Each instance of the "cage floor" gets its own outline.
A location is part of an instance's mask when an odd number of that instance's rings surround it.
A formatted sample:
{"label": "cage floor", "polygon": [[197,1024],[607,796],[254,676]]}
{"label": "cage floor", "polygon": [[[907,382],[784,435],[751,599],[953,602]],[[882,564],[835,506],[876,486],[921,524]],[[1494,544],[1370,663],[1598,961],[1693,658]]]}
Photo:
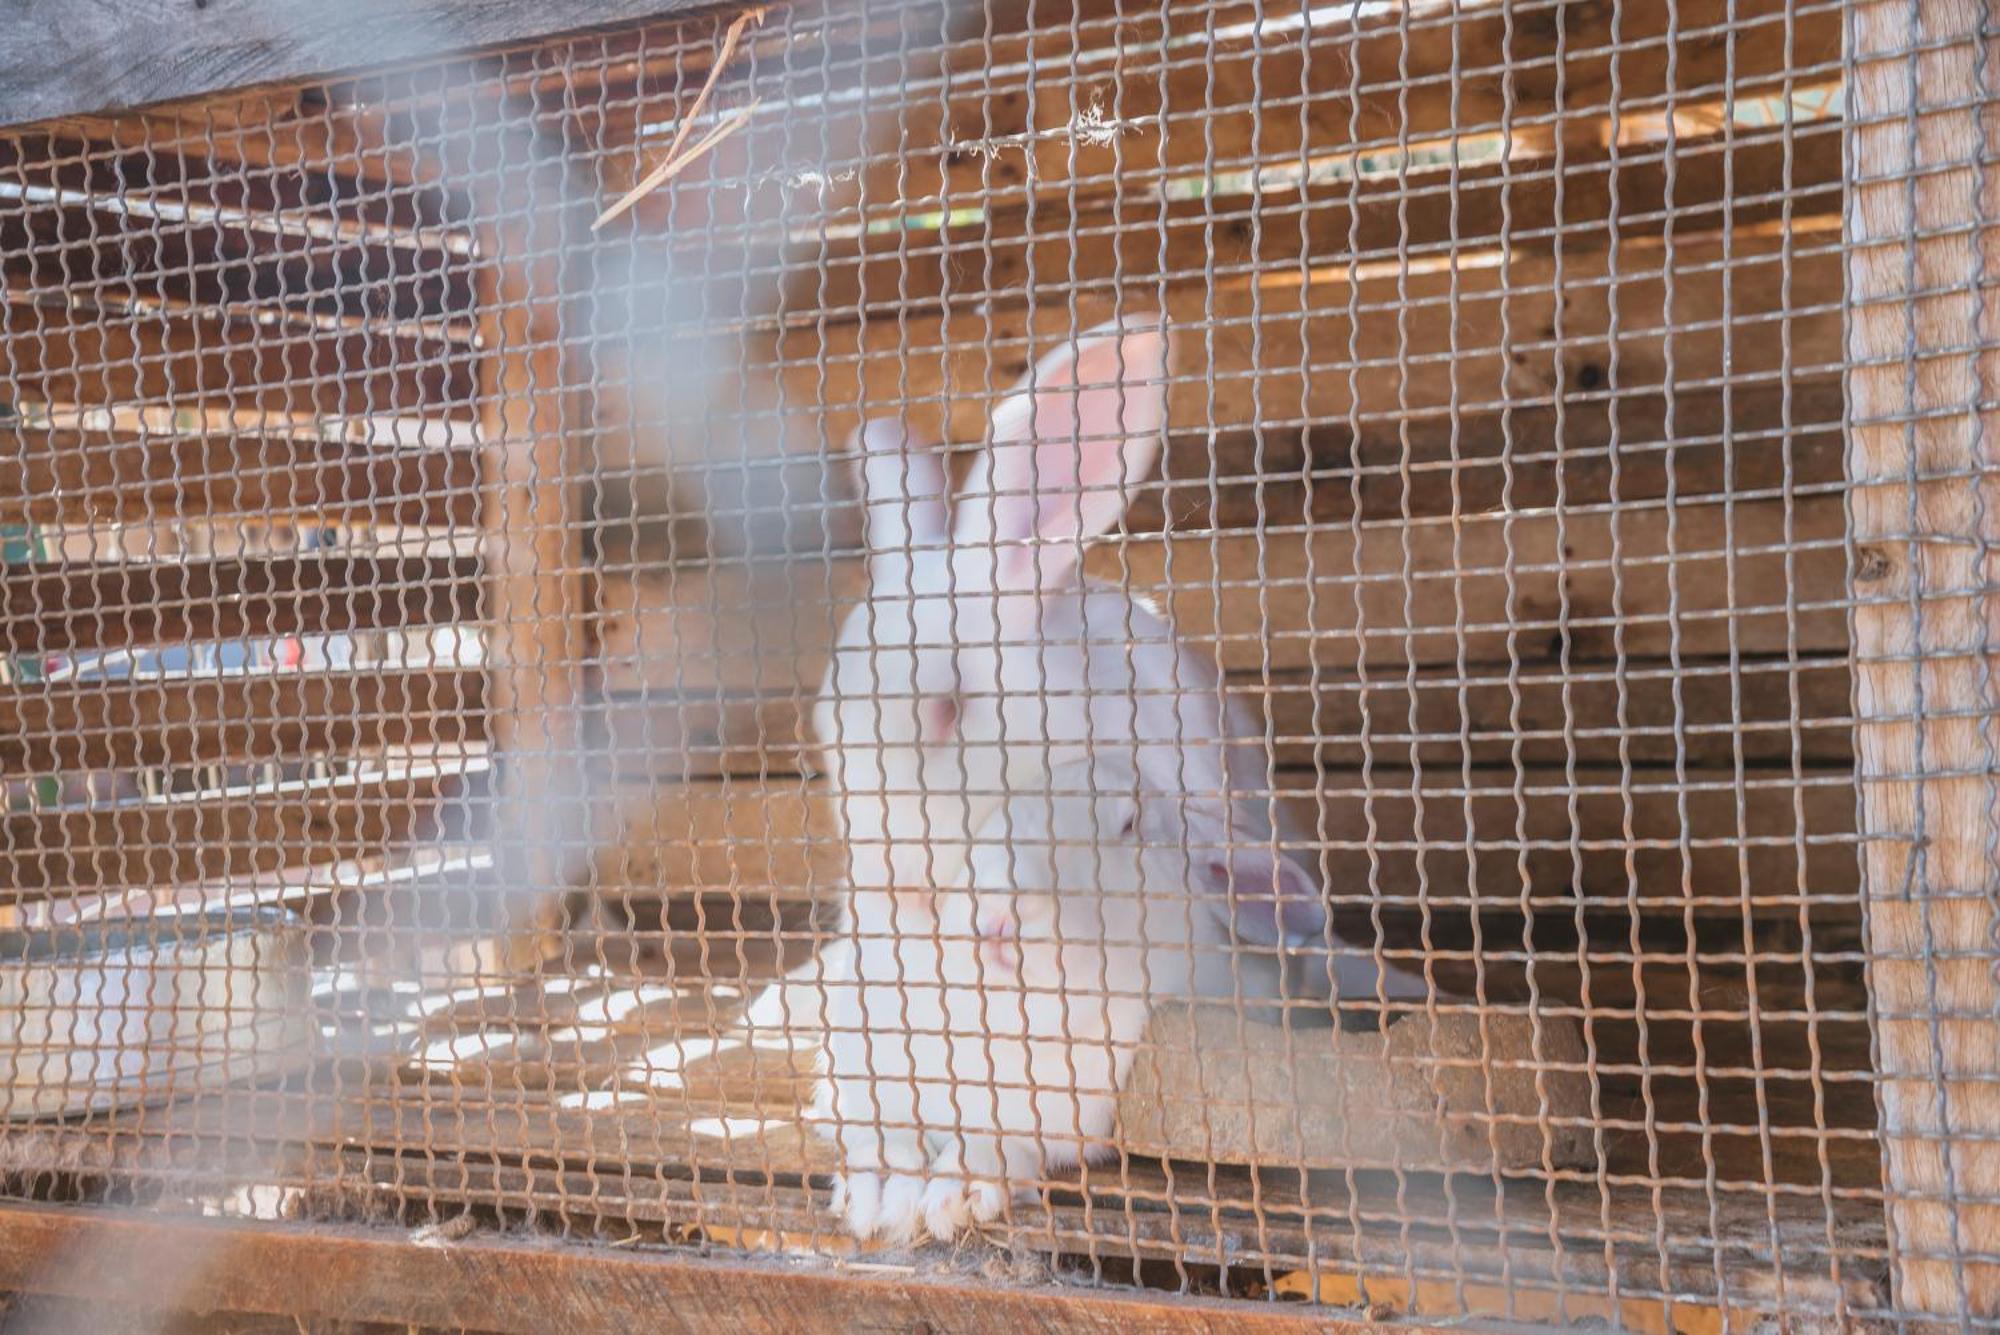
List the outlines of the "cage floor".
{"label": "cage floor", "polygon": [[[236,1087],[123,1112],[16,1128],[0,1141],[0,1166],[17,1188],[43,1195],[188,1203],[215,1213],[365,1216],[419,1226],[466,1211],[586,1238],[830,1256],[854,1255],[826,1207],[830,1153],[799,1118],[810,1088],[813,1036],[750,1036],[739,1023],[748,1000],[788,962],[771,940],[692,943],[641,968],[575,960],[572,975],[515,985],[363,988],[351,973],[322,986],[338,1055],[274,1087]],[[1604,1157],[1605,1171],[1504,1179],[1388,1171],[1309,1174],[1130,1158],[1093,1167],[1013,1212],[989,1237],[996,1254],[1145,1283],[1318,1294],[1324,1301],[1391,1301],[1428,1315],[1611,1316],[1604,1303],[1699,1299],[1825,1309],[1877,1286],[1884,1245],[1879,1190],[1770,1184],[1755,1164],[1716,1152],[1707,1181],[1675,1181],[1629,1147]],[[867,1258],[872,1263],[963,1263],[965,1246]],[[1829,1141],[1827,1154],[1873,1161],[1864,1142]],[[1865,1178],[1860,1162],[1835,1166],[1834,1178]]]}

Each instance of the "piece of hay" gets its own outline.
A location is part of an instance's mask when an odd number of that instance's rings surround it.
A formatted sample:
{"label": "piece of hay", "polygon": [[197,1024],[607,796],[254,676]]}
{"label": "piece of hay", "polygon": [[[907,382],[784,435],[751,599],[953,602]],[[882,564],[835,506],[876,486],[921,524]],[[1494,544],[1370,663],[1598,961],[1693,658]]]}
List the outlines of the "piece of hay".
{"label": "piece of hay", "polygon": [[716,58],[702,87],[659,164],[593,222],[591,230],[596,231],[626,212],[640,200],[674,177],[742,125],[760,103],[755,99],[720,124],[693,147],[682,153],[683,146],[712,94],[746,27],[752,24],[761,24],[765,11],[759,7],[740,14],[726,31]]}

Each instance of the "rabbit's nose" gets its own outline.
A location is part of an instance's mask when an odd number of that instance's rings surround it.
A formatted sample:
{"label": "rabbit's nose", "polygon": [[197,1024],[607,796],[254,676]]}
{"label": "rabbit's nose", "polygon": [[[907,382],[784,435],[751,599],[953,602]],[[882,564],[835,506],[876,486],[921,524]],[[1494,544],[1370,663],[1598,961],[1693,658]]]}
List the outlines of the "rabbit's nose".
{"label": "rabbit's nose", "polygon": [[978,927],[980,940],[978,949],[981,960],[989,971],[1012,975],[1019,971],[1022,959],[1017,925],[1009,915],[1003,915],[981,919]]}

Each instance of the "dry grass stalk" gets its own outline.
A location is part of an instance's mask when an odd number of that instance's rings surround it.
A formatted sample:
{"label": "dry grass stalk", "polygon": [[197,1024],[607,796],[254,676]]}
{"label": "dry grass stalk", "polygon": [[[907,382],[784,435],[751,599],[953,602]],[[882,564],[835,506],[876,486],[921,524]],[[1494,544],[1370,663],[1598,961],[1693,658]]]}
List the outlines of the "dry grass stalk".
{"label": "dry grass stalk", "polygon": [[592,231],[599,230],[709,151],[743,124],[759,103],[754,100],[720,124],[692,148],[682,151],[695,123],[703,112],[745,29],[752,24],[761,24],[765,11],[762,6],[745,11],[732,22],[723,37],[719,52],[691,109],[682,119],[675,136],[659,164],[593,222]]}

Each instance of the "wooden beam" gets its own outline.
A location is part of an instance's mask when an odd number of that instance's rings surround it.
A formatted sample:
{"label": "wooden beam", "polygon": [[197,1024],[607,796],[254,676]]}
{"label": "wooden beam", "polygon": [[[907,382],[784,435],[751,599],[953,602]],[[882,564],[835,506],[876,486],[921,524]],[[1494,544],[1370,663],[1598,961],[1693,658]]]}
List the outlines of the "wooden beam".
{"label": "wooden beam", "polygon": [[290,673],[191,680],[63,682],[0,687],[0,770],[37,773],[287,759],[374,750],[382,747],[478,745],[485,737],[483,673],[466,669],[369,667],[323,673]]}
{"label": "wooden beam", "polygon": [[[1296,267],[1239,274],[1226,281],[1174,283],[1164,295],[1165,322],[1184,333],[1173,352],[1168,419],[1178,432],[1280,430],[1308,424],[1341,424],[1394,437],[1403,422],[1493,417],[1605,397],[1776,389],[1838,373],[1846,357],[1840,303],[1842,258],[1835,231],[1814,234],[1677,237],[1671,248],[1640,238],[1603,251],[1460,255],[1454,269],[1400,272],[1397,267],[1300,273]],[[1155,296],[1081,283],[1071,299],[955,305],[947,312],[806,323],[753,337],[750,356],[776,380],[786,409],[774,423],[766,410],[666,420],[663,430],[722,434],[740,453],[818,455],[839,446],[862,417],[901,413],[921,431],[967,446],[985,439],[994,404],[1047,349],[1110,316],[1150,308]]]}
{"label": "wooden beam", "polygon": [[[45,525],[103,525],[237,517],[305,524],[383,524],[423,528],[465,527],[477,522],[477,458],[467,449],[387,448],[242,435],[136,433],[125,437],[17,428],[19,468],[0,475],[0,514]],[[68,416],[74,406],[57,404],[52,411]]]}
{"label": "wooden beam", "polygon": [[204,399],[281,414],[377,415],[424,410],[437,417],[471,402],[473,353],[461,345],[435,341],[417,342],[380,327],[264,327],[241,305],[210,307],[159,299],[159,291],[181,283],[163,272],[151,283],[136,266],[132,277],[98,285],[83,274],[65,279],[54,261],[34,270],[30,264],[11,264],[0,300],[0,366],[11,402],[171,404],[184,409]]}
{"label": "wooden beam", "polygon": [[357,891],[433,892],[440,890],[477,888],[491,866],[490,854],[476,846],[426,842],[409,851],[290,866],[208,882],[190,882],[173,885],[109,888],[88,894],[35,900],[0,908],[0,926],[25,928],[165,915],[196,915],[253,908],[284,907],[325,919],[331,912],[326,903]]}
{"label": "wooden beam", "polygon": [[[1246,4],[1182,7],[1077,4],[1036,7],[1034,32],[971,33],[942,56],[948,82],[922,60],[909,61],[910,121],[892,161],[834,145],[827,172],[860,169],[860,197],[926,208],[1100,192],[1122,179],[1127,190],[1349,149],[1382,155],[1410,143],[1509,129],[1520,136],[1558,134],[1606,116],[1646,114],[1729,96],[1744,100],[1781,91],[1790,78],[1813,83],[1838,76],[1841,6],[1819,0],[1682,0],[1671,6],[1463,6],[1350,16],[1343,6]],[[774,134],[799,113],[773,102],[748,132]],[[1071,39],[1070,13],[1081,13],[1080,42]]]}
{"label": "wooden beam", "polygon": [[11,813],[1,818],[0,863],[10,895],[30,898],[124,886],[168,885],[269,872],[313,858],[358,857],[429,837],[435,830],[435,807],[467,793],[469,784],[484,781],[486,758],[448,752],[435,759],[386,758],[372,771],[323,779],[251,784],[212,793],[194,793]]}
{"label": "wooden beam", "polygon": [[[577,1243],[556,1244],[475,1237],[432,1248],[413,1243],[406,1232],[260,1222],[244,1223],[33,1205],[0,1206],[0,1287],[159,1310],[230,1311],[509,1332],[617,1332],[640,1328],[687,1332],[726,1328],[752,1333],[851,1329],[857,1311],[882,1328],[1014,1335],[1025,1327],[1100,1332],[1320,1332],[1366,1335],[1372,1325],[1327,1315],[1326,1310],[1142,1293],[1122,1294],[1064,1286],[1024,1287],[808,1267],[792,1262],[718,1261],[687,1251],[645,1254]],[[1443,1328],[1400,1323],[1398,1328],[1426,1335]],[[1481,1325],[1452,1322],[1449,1330],[1478,1332]]]}
{"label": "wooden beam", "polygon": [[[1653,913],[1797,921],[1802,911],[1851,917],[1857,886],[1853,782],[1844,768],[1734,772],[1655,766],[1578,770],[1561,764],[1508,766],[1463,773],[1460,763],[1441,763],[1416,771],[1278,771],[1281,796],[1312,844],[1294,851],[1309,863],[1321,857],[1336,906],[1364,911],[1375,898],[1409,919],[1421,911],[1461,915],[1475,904],[1567,916],[1581,907],[1621,909],[1635,902]],[[833,804],[815,781],[746,779],[674,784],[650,780],[621,789],[622,829],[598,850],[596,883],[628,896],[729,896],[751,909],[833,895],[845,866]]]}
{"label": "wooden beam", "polygon": [[453,55],[493,46],[696,10],[704,0],[555,0],[531,4],[467,4],[446,0],[394,5],[331,6],[312,0],[212,0],[198,8],[168,0],[112,7],[9,7],[0,22],[0,125],[116,110],[284,80],[305,79]]}
{"label": "wooden beam", "polygon": [[548,956],[560,947],[561,895],[577,869],[567,849],[584,847],[592,824],[581,775],[578,700],[585,648],[580,457],[586,408],[580,400],[579,350],[564,327],[563,310],[582,295],[564,288],[562,257],[585,238],[588,217],[574,181],[526,120],[527,103],[497,101],[504,161],[489,162],[480,192],[482,266],[476,283],[483,356],[479,369],[482,452],[482,521],[488,578],[484,600],[490,734],[501,764],[495,834],[502,884],[528,891],[523,914],[509,901],[510,956]]}
{"label": "wooden beam", "polygon": [[0,644],[13,653],[45,654],[196,641],[450,624],[477,617],[480,562],[473,557],[307,557],[17,568],[9,572],[0,609]]}
{"label": "wooden beam", "polygon": [[[1503,665],[1379,672],[1364,684],[1349,674],[1294,669],[1263,675],[1250,669],[1231,676],[1231,689],[1268,722],[1272,757],[1281,768],[1357,769],[1370,762],[1392,769],[1425,765],[1562,765],[1572,758],[1586,767],[1672,764],[1679,757],[1698,769],[1728,769],[1739,757],[1752,768],[1798,764],[1810,770],[1853,763],[1851,678],[1845,661],[1821,658],[1788,663],[1780,659],[1673,663],[1655,659],[1564,667],[1538,659],[1512,673]],[[807,716],[818,681],[799,659],[774,652],[734,689],[675,693],[672,666],[646,659],[621,677],[652,675],[655,684],[594,701],[588,709],[592,753],[624,781],[789,777],[820,768]]]}
{"label": "wooden beam", "polygon": [[[1498,246],[1584,251],[1672,228],[1679,234],[1739,227],[1780,218],[1839,213],[1843,201],[1842,127],[1837,120],[1771,130],[1743,130],[1675,142],[1571,149],[1559,157],[1535,156],[1292,187],[1273,183],[1254,195],[1246,187],[1167,201],[1114,188],[1080,198],[1064,194],[1022,206],[981,205],[967,221],[940,211],[928,227],[866,231],[830,242],[809,235],[794,244],[751,239],[746,262],[769,273],[792,273],[785,309],[849,319],[860,309],[903,313],[930,309],[941,301],[1030,303],[1106,282],[1190,281],[1320,263],[1425,258]],[[682,271],[701,272],[704,254],[689,250],[677,263]]]}
{"label": "wooden beam", "polygon": [[1898,1305],[1964,1323],[2000,1316],[2000,1051],[1993,1025],[2000,1003],[1995,954],[1996,738],[2000,685],[1990,661],[2000,604],[1992,595],[1992,544],[1999,540],[2000,378],[1990,300],[1970,276],[2000,270],[2000,175],[1989,154],[1995,44],[1987,7],[1972,0],[1880,0],[1857,7],[1849,24],[1854,183],[1848,235],[1852,344],[1853,598],[1866,897],[1887,1190]]}

